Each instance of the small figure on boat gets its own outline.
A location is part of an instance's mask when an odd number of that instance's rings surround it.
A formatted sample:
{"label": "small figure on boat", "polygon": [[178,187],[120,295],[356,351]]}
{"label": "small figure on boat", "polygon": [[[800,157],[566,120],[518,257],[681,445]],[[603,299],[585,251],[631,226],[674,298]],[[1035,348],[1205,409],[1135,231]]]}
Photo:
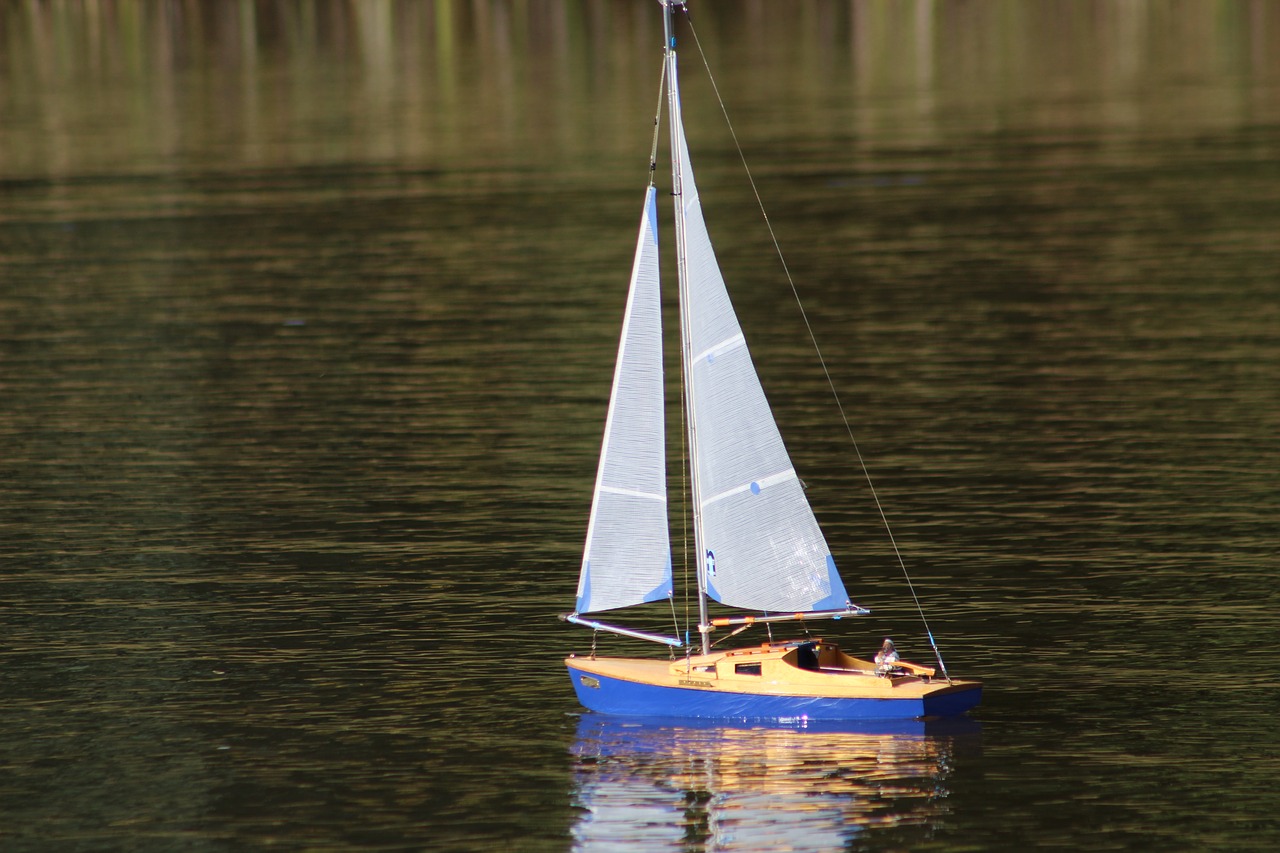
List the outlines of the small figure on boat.
{"label": "small figure on boat", "polygon": [[875,656],[874,661],[876,665],[876,672],[882,675],[891,673],[899,668],[898,664],[900,657],[891,639],[886,637],[881,648]]}

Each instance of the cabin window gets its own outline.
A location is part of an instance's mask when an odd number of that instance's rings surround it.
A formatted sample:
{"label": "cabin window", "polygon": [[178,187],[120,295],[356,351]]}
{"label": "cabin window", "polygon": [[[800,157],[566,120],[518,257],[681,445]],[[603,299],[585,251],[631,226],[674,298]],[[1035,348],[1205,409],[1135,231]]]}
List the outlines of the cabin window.
{"label": "cabin window", "polygon": [[752,675],[757,676],[761,675],[761,663],[756,662],[754,663],[741,663],[735,664],[735,673],[741,675]]}

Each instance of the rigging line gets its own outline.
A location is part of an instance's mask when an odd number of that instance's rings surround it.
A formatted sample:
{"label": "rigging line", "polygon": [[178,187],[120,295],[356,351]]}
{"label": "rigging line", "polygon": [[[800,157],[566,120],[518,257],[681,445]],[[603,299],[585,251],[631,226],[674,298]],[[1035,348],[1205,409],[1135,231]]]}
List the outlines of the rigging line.
{"label": "rigging line", "polygon": [[654,131],[649,162],[649,184],[653,186],[656,173],[657,163],[657,154],[660,135],[660,129],[663,101],[665,96],[666,80],[666,62],[664,61],[661,68],[657,107],[654,119]]}
{"label": "rigging line", "polygon": [[773,228],[736,133],[729,118],[727,108],[712,74],[708,59],[699,40],[686,3],[683,7],[689,29],[704,65],[712,89],[718,102],[768,232],[824,375],[882,522],[927,635],[928,640],[945,678],[950,679],[907,568],[853,431],[827,364]]}
{"label": "rigging line", "polygon": [[[675,628],[676,636],[678,639],[681,634],[680,626],[674,599],[674,593],[668,595],[668,599],[671,609],[673,620],[673,624]],[[672,659],[674,659],[674,651],[675,647],[669,647]]]}

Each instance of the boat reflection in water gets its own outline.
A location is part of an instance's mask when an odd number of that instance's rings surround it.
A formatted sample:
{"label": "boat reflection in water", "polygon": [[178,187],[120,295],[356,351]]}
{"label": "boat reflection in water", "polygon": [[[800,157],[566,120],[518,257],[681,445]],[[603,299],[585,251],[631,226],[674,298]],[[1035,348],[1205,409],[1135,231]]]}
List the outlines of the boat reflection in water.
{"label": "boat reflection in water", "polygon": [[629,719],[587,713],[581,717],[574,746],[574,805],[582,811],[573,830],[575,849],[831,850],[844,848],[850,840],[872,828],[930,825],[946,814],[947,780],[957,748],[977,748],[981,724],[965,718],[930,721],[910,720],[854,723],[728,724],[688,720]]}

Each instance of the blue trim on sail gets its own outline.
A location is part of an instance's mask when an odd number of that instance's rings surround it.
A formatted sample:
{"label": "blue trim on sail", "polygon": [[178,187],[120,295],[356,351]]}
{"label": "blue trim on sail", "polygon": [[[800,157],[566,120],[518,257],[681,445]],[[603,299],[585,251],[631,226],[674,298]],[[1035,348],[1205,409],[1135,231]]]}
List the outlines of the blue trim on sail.
{"label": "blue trim on sail", "polygon": [[713,582],[716,570],[715,565],[715,555],[713,549],[707,548],[705,554],[703,564],[703,578],[706,594],[715,601],[723,603],[720,594],[715,587]]}
{"label": "blue trim on sail", "polygon": [[584,565],[582,573],[582,593],[577,599],[575,607],[576,613],[589,612],[588,607],[590,601],[591,591],[591,584],[590,563],[588,560]]}
{"label": "blue trim on sail", "polygon": [[[665,577],[652,590],[645,594],[642,604],[667,599],[673,597],[672,574],[672,565],[669,557],[666,566]],[[591,597],[591,582],[590,561],[584,565],[583,578],[583,591],[576,601],[575,611],[581,613],[591,612],[589,608]]]}
{"label": "blue trim on sail", "polygon": [[668,557],[665,576],[661,582],[652,590],[645,595],[644,600],[645,603],[668,599],[673,597],[672,573],[672,564],[669,556]]}
{"label": "blue trim on sail", "polygon": [[655,246],[658,245],[658,225],[657,214],[656,189],[651,186],[648,196],[647,212],[652,242]]}
{"label": "blue trim on sail", "polygon": [[811,610],[827,610],[844,608],[848,603],[848,597],[832,556],[828,554],[826,558],[826,563],[828,571],[828,582],[832,593],[826,598],[817,602],[812,606]]}
{"label": "blue trim on sail", "polygon": [[[805,609],[811,611],[844,609],[849,603],[849,599],[833,557],[829,553],[826,557],[827,579],[828,588],[832,591],[828,596],[813,603]],[[707,595],[716,601],[724,603],[713,582],[714,576],[709,566],[704,573],[704,578]],[[714,561],[714,552],[708,549],[709,562]]]}

